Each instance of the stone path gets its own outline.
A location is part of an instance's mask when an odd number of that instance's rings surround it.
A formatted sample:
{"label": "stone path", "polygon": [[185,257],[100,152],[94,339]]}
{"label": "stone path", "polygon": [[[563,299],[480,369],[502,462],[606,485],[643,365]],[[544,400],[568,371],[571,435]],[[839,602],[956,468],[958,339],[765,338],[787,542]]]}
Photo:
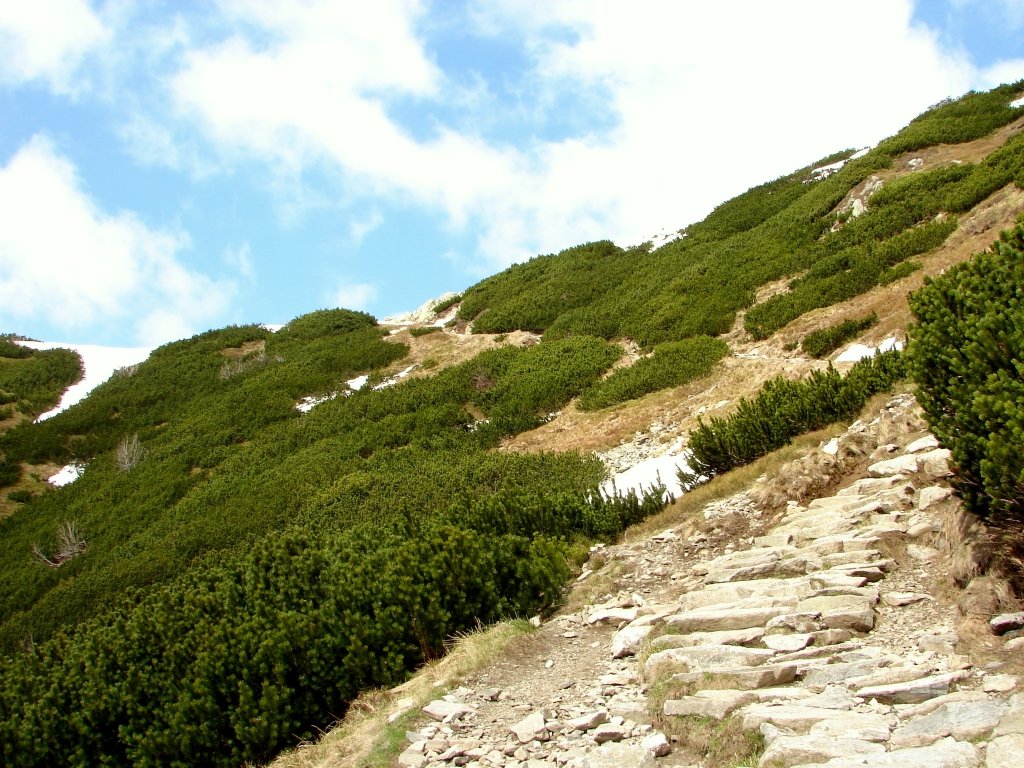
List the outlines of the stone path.
{"label": "stone path", "polygon": [[[706,519],[742,516],[763,534],[735,542],[714,533],[685,537],[672,529],[638,543],[597,549],[581,579],[613,571],[624,589],[581,611],[556,616],[537,633],[524,657],[503,660],[424,708],[425,724],[411,732],[398,764],[412,767],[449,765],[510,768],[700,765],[700,756],[686,750],[672,734],[684,733],[688,723],[730,720],[742,730],[761,734],[766,745],[758,766],[788,768],[1011,766],[1024,757],[1024,690],[1016,676],[974,665],[958,650],[957,611],[929,593],[941,556],[929,543],[940,528],[939,516],[956,502],[945,483],[948,455],[929,434],[918,439],[875,446],[866,476],[804,506],[792,503],[773,525],[761,524],[758,510],[746,493],[708,507]],[[992,621],[1010,656],[1024,646],[1024,615],[1011,615]],[[837,442],[856,441],[862,448],[866,425],[856,425]],[[904,398],[888,407],[914,409],[912,399]]]}

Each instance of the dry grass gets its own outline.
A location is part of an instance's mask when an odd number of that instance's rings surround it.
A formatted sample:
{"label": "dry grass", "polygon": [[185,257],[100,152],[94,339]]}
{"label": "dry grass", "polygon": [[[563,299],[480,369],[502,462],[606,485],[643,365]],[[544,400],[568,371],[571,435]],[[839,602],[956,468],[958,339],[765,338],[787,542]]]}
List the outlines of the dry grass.
{"label": "dry grass", "polygon": [[517,652],[517,645],[528,644],[533,628],[526,620],[513,620],[463,635],[454,641],[449,653],[443,658],[426,666],[404,684],[388,691],[377,690],[364,693],[351,705],[343,720],[316,742],[305,744],[279,756],[270,764],[270,768],[382,768],[393,765],[403,743],[405,730],[419,715],[419,708],[439,696],[470,674],[493,663],[499,656],[506,657]]}
{"label": "dry grass", "polygon": [[704,768],[742,768],[746,766],[756,766],[766,747],[764,737],[757,731],[742,731],[740,718],[729,716],[721,720],[710,717],[692,715],[688,716],[660,717],[656,724],[666,735],[675,740],[675,750],[698,760]]}

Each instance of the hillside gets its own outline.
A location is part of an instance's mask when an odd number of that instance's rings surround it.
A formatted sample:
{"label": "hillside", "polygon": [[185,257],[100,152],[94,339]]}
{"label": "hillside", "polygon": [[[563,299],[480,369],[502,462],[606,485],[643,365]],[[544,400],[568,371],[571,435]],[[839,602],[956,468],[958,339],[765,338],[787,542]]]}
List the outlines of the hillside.
{"label": "hillside", "polygon": [[[896,353],[835,371],[826,359],[854,341],[874,347],[891,337],[906,341],[916,316],[931,319],[939,339],[949,321],[907,296],[1011,230],[1024,210],[1024,109],[1010,105],[1024,90],[1022,82],[938,105],[870,151],[838,153],[729,201],[664,245],[622,249],[608,242],[585,244],[511,267],[434,308],[442,316],[386,326],[363,313],[325,309],[297,318],[276,332],[254,325],[215,330],[159,348],[142,364],[121,372],[64,413],[33,423],[80,374],[72,354],[46,376],[46,388],[9,374],[0,387],[15,405],[1,437],[7,517],[0,523],[0,649],[0,730],[5,764],[48,764],[60,754],[75,764],[233,765],[264,760],[335,720],[362,691],[399,684],[411,670],[443,654],[450,637],[510,615],[548,614],[596,542],[610,542],[663,507],[661,488],[618,496],[598,491],[608,472],[668,453],[714,478],[807,432],[854,417],[872,395],[940,363],[927,334],[906,361]],[[943,404],[965,396],[930,383],[936,398],[922,403],[965,477],[992,483],[988,447],[962,446],[940,425]],[[990,423],[1004,409],[1009,426],[990,450],[1013,453],[1017,416],[1004,407],[1016,391],[1009,385],[991,393]],[[7,343],[1,374],[50,357]],[[59,490],[37,481],[70,462],[85,467],[79,479]],[[972,371],[984,383],[987,369],[1016,359],[1015,339]],[[984,518],[990,497],[953,484]],[[1014,300],[1000,294],[985,307]]]}

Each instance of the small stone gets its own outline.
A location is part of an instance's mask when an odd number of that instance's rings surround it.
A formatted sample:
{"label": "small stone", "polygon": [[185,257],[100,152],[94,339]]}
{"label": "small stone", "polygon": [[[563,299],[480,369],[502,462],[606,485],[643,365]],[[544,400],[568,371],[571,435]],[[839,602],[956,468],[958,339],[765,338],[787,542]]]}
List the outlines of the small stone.
{"label": "small stone", "polygon": [[901,607],[914,604],[926,600],[932,600],[931,596],[922,593],[904,592],[886,592],[881,595],[882,602],[892,607]]}
{"label": "small stone", "polygon": [[999,635],[1003,635],[1011,631],[1024,628],[1024,612],[1016,612],[1003,614],[996,616],[990,620],[990,627],[993,634]]}
{"label": "small stone", "polygon": [[622,724],[616,724],[609,722],[600,725],[594,730],[592,735],[595,741],[599,744],[611,741],[620,741],[627,736],[627,731]]}
{"label": "small stone", "polygon": [[440,698],[429,703],[423,707],[422,711],[434,720],[450,722],[452,720],[475,711],[474,707],[458,702],[451,702]]}
{"label": "small stone", "polygon": [[940,486],[931,486],[920,489],[917,506],[919,510],[924,510],[950,497],[953,493],[951,488]]}
{"label": "small stone", "polygon": [[574,730],[581,731],[587,731],[607,722],[609,718],[607,710],[599,710],[568,720],[566,725]]}
{"label": "small stone", "polygon": [[510,726],[510,729],[522,745],[534,740],[543,741],[548,739],[548,732],[546,726],[544,713],[539,711],[535,711],[522,720]]}
{"label": "small stone", "polygon": [[918,453],[932,450],[940,447],[939,442],[935,436],[931,435],[928,435],[913,441],[907,445],[904,449],[906,453]]}
{"label": "small stone", "polygon": [[660,732],[654,732],[644,737],[641,741],[641,747],[646,750],[655,757],[662,757],[670,753],[671,749],[671,745],[666,735]]}
{"label": "small stone", "polygon": [[991,693],[999,693],[1012,691],[1017,687],[1018,679],[1015,675],[1005,674],[986,675],[982,682],[982,690]]}

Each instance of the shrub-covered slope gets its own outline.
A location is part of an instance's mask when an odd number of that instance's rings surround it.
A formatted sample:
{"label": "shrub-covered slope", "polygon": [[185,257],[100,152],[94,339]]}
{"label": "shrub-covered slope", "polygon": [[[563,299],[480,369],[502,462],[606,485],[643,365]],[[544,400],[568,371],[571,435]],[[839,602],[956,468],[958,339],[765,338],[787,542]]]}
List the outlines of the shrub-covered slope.
{"label": "shrub-covered slope", "polygon": [[[502,346],[428,375],[376,389],[408,353],[366,314],[326,309],[296,319],[275,335],[258,326],[229,327],[158,348],[147,362],[106,382],[83,402],[43,424],[21,424],[0,437],[0,452],[9,464],[78,461],[88,466],[78,482],[32,499],[0,526],[0,761],[13,765],[231,765],[260,760],[328,723],[365,687],[392,685],[420,662],[441,653],[446,639],[480,621],[545,610],[555,602],[568,571],[593,538],[610,538],[660,507],[660,496],[606,500],[596,492],[604,470],[595,458],[575,453],[520,454],[495,450],[502,441],[537,426],[576,397],[582,408],[602,408],[704,375],[728,349],[721,339],[743,309],[747,333],[762,339],[812,308],[838,302],[913,271],[914,257],[941,244],[975,204],[1009,183],[1024,187],[1024,132],[978,161],[889,176],[860,216],[838,208],[851,191],[904,156],[943,142],[970,142],[1023,116],[1006,105],[1024,88],[1020,83],[936,106],[897,135],[825,178],[806,169],[751,190],[719,207],[681,239],[656,250],[591,243],[515,266],[472,287],[463,295],[459,315],[481,333],[526,329],[544,335],[535,347]],[[865,397],[903,374],[901,357],[892,355],[862,364],[845,380],[831,370],[802,382],[772,380],[730,420],[712,420],[692,436],[699,463],[709,473],[722,472],[789,440],[795,433],[850,414]],[[940,312],[915,342],[914,366],[925,366],[957,332]],[[976,473],[1000,493],[1017,481],[988,471],[1020,440],[1012,426],[991,443]],[[923,326],[961,288],[937,281],[917,299]],[[971,372],[986,376],[974,354],[1010,331],[986,320],[970,325],[989,334],[963,346]],[[1002,384],[972,425],[986,424],[1004,411],[1014,374],[1011,366],[995,375]],[[624,336],[634,339],[653,354],[609,375]],[[972,272],[979,307],[1014,299]],[[1013,272],[1020,236],[1007,241],[1004,263],[986,267],[994,277]],[[785,277],[789,290],[755,305],[759,287]],[[942,392],[932,408],[938,416],[961,392]],[[352,393],[344,382],[367,374],[372,385]],[[306,414],[294,406],[310,396],[324,400]],[[815,165],[850,158],[846,151]]]}
{"label": "shrub-covered slope", "polygon": [[912,257],[937,247],[956,228],[955,214],[965,212],[994,191],[1012,182],[1024,188],[1024,136],[1018,134],[980,163],[965,163],[914,174],[884,187],[871,198],[867,212],[860,216],[836,215],[835,208],[851,190],[874,173],[888,168],[901,154],[937,144],[974,140],[1020,117],[1021,111],[1008,105],[1024,86],[1019,82],[936,106],[897,134],[825,178],[811,173],[813,168],[852,155],[849,151],[750,191],[718,207],[702,222],[686,229],[685,236],[651,252],[644,247],[621,249],[608,242],[589,243],[513,266],[465,291],[459,315],[481,333],[525,329],[544,333],[547,339],[582,333],[606,338],[629,337],[646,347],[699,334],[718,335],[730,329],[737,311],[753,305],[756,289],[767,282],[804,273],[790,291],[752,309],[746,316],[747,331],[762,339],[809,310],[842,301],[914,270]]}

